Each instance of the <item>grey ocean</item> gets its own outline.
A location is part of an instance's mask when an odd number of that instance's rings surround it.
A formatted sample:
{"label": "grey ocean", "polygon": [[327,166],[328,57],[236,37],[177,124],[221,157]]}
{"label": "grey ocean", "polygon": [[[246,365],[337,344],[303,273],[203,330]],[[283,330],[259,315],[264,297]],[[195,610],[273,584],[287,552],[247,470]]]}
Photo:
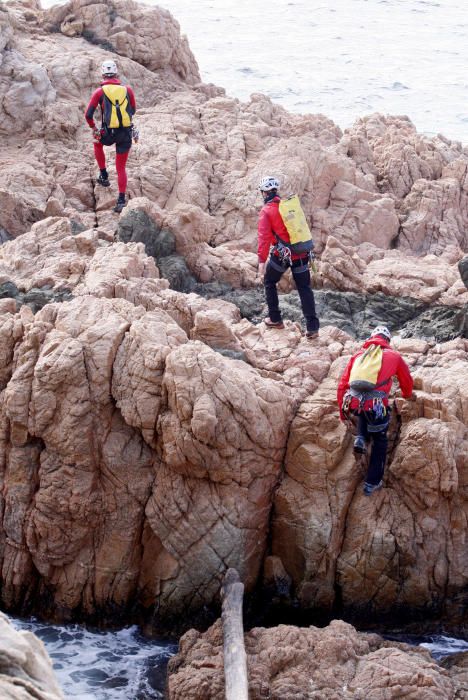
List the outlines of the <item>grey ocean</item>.
{"label": "grey ocean", "polygon": [[229,94],[244,100],[253,92],[263,92],[292,112],[322,112],[343,128],[350,126],[357,117],[376,112],[409,115],[419,131],[431,134],[442,133],[449,138],[468,143],[468,74],[467,70],[468,16],[466,2],[459,0],[337,0],[326,2],[315,0],[278,0],[270,5],[259,0],[202,0],[195,4],[188,0],[164,0],[155,4],[168,8],[178,20],[199,63],[203,80],[223,86]]}

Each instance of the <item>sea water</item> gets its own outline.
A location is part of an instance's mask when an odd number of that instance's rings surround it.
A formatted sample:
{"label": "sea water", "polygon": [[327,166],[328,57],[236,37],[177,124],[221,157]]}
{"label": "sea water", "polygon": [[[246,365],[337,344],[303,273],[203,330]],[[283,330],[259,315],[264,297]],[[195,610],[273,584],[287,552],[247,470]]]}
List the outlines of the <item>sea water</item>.
{"label": "sea water", "polygon": [[177,645],[164,641],[155,641],[142,636],[137,627],[133,626],[114,631],[94,631],[79,625],[57,625],[43,623],[33,619],[28,621],[10,618],[16,629],[31,631],[43,641],[52,660],[57,679],[63,690],[65,697],[76,700],[156,700],[164,697],[167,660],[177,651]]}
{"label": "sea water", "polygon": [[439,660],[449,655],[462,652],[468,652],[468,641],[461,639],[452,638],[444,635],[434,635],[420,642],[420,646],[421,646],[429,650],[434,659]]}
{"label": "sea water", "polygon": [[[468,41],[468,14],[465,0],[291,0],[277,0],[273,3],[257,0],[148,0],[146,4],[159,5],[169,10],[178,21],[199,64],[202,80],[224,87],[229,95],[245,100],[254,92],[262,92],[291,111],[301,113],[323,113],[334,120],[341,128],[349,127],[358,117],[375,112],[409,115],[419,131],[432,135],[439,133],[468,144],[468,74],[466,62],[466,49]],[[45,7],[54,4],[54,0],[42,0]]]}

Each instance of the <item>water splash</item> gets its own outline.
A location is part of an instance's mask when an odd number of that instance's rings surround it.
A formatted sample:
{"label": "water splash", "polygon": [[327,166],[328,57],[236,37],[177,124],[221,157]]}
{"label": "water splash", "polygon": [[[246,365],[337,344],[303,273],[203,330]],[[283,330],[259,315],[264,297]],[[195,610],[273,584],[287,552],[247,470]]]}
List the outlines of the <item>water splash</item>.
{"label": "water splash", "polygon": [[135,625],[115,631],[106,631],[90,630],[78,625],[56,625],[41,623],[34,619],[25,621],[12,618],[12,622],[17,629],[30,631],[37,635],[44,643],[53,663],[56,676],[67,698],[86,700],[152,700],[163,699],[167,661],[177,651],[177,645],[162,641],[149,640],[141,635]]}

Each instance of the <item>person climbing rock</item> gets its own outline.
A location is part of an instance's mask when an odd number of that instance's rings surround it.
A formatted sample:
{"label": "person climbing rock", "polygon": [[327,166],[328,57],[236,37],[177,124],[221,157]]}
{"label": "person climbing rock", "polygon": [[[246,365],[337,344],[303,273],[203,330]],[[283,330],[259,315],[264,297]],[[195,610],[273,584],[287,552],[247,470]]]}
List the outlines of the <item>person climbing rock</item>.
{"label": "person climbing rock", "polygon": [[364,489],[364,495],[369,495],[381,487],[388,447],[387,433],[390,417],[388,395],[391,389],[393,376],[397,377],[403,398],[414,399],[413,388],[413,380],[406,362],[398,352],[390,348],[391,334],[387,326],[379,325],[373,331],[362,347],[349,361],[338,384],[337,397],[341,420],[346,422],[351,414],[357,417],[357,435],[354,441],[354,452],[357,456],[367,453],[367,445],[371,440],[372,446]]}
{"label": "person climbing rock", "polygon": [[295,284],[299,294],[302,309],[306,322],[306,338],[313,339],[318,336],[319,328],[319,320],[316,314],[314,294],[311,288],[311,282],[309,268],[309,253],[296,254],[292,253],[286,247],[290,240],[289,234],[279,211],[280,196],[278,195],[279,183],[274,176],[266,176],[260,181],[259,188],[263,198],[264,204],[260,212],[258,223],[258,275],[263,278],[269,315],[264,321],[269,328],[284,328],[279,305],[277,285],[285,271],[290,267]]}
{"label": "person climbing rock", "polygon": [[[93,131],[95,157],[100,171],[97,181],[101,186],[106,187],[110,186],[103,146],[116,145],[116,166],[119,194],[114,211],[120,214],[126,203],[126,196],[127,180],[126,165],[132,142],[132,136],[136,143],[138,134],[132,123],[132,118],[136,111],[135,95],[131,87],[122,85],[118,77],[118,71],[116,63],[112,60],[107,60],[102,63],[101,69],[102,81],[101,85],[93,94],[86,109],[85,116],[87,122]],[[94,113],[99,105],[101,112],[101,127],[97,129],[94,119]]]}

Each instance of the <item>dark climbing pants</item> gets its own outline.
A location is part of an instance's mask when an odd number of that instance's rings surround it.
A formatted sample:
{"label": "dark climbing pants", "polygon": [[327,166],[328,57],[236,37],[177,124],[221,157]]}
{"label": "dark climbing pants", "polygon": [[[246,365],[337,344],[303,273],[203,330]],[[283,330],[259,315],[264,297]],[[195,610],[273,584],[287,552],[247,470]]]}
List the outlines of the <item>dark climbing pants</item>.
{"label": "dark climbing pants", "polygon": [[[389,421],[389,410],[387,407],[387,415],[378,420],[374,419],[372,410],[368,412],[362,411],[358,416],[358,435],[364,438],[366,442],[372,441],[371,451],[366,479],[366,482],[373,485],[377,485],[382,480],[383,476],[386,459],[388,443],[387,433]],[[384,428],[376,432],[375,429],[381,427]]]}
{"label": "dark climbing pants", "polygon": [[[296,287],[299,294],[303,314],[306,321],[306,326],[308,331],[318,331],[319,327],[319,320],[316,315],[314,295],[310,285],[311,283],[307,257],[296,260],[292,260],[291,270]],[[272,255],[268,261],[265,272],[264,281],[266,300],[271,321],[278,322],[282,321],[277,290],[277,285],[287,268],[282,266],[277,256]]]}

